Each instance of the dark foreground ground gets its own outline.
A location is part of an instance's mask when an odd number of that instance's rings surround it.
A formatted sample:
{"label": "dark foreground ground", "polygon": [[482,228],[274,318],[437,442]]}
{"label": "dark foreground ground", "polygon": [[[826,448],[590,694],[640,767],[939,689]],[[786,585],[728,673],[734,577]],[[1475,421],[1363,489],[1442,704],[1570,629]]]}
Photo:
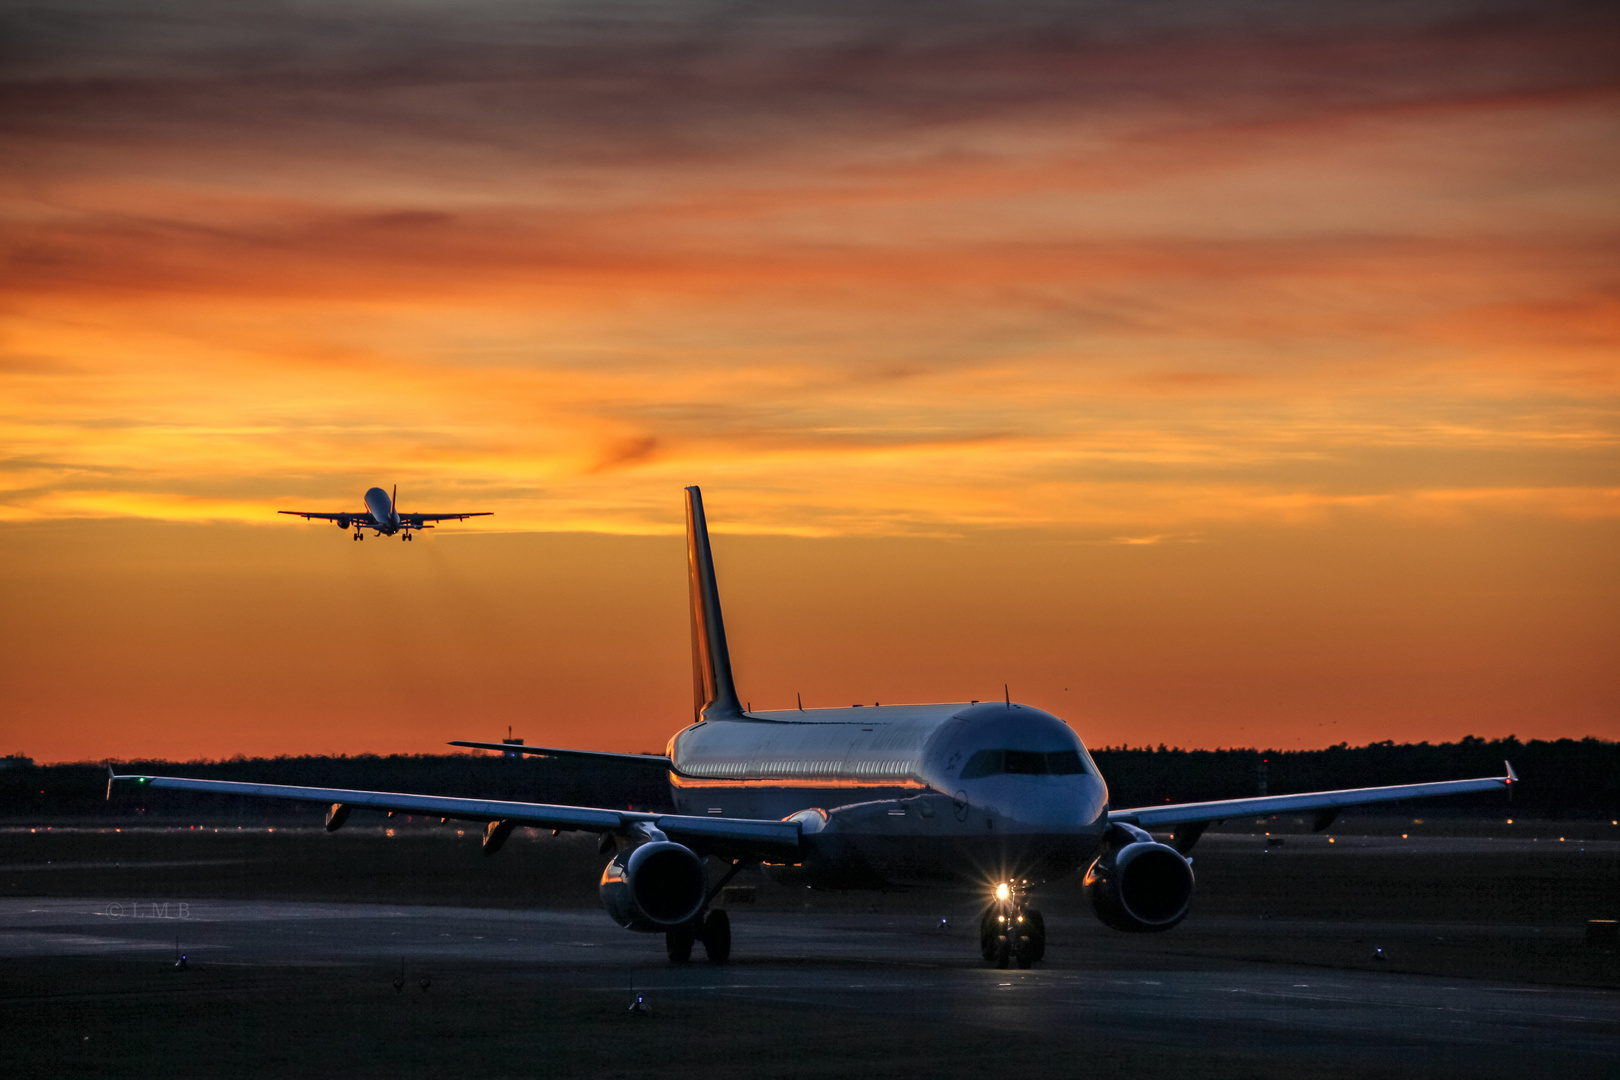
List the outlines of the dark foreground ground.
{"label": "dark foreground ground", "polygon": [[[1598,838],[1338,837],[1208,837],[1195,853],[1201,893],[1194,916],[1168,935],[1117,935],[1088,915],[1071,880],[1043,891],[1053,945],[1034,971],[995,971],[976,961],[973,894],[828,895],[755,883],[751,904],[733,896],[734,962],[671,969],[656,938],[619,931],[595,905],[595,846],[587,837],[519,837],[492,860],[453,828],[252,831],[205,831],[0,831],[0,1068],[7,1076],[934,1076],[1043,1075],[1620,1077],[1620,953],[1586,941],[1585,922],[1620,908],[1620,843]],[[650,1018],[626,1011],[636,993],[653,1006]],[[177,943],[191,967],[172,968]]]}

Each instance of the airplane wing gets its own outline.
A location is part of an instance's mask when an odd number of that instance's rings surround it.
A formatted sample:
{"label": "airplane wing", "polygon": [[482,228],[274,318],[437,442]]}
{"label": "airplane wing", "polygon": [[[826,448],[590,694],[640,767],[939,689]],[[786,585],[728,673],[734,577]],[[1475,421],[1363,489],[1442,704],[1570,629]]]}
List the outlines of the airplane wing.
{"label": "airplane wing", "polygon": [[283,510],[277,513],[301,517],[307,520],[313,519],[318,520],[335,521],[342,518],[357,524],[374,527],[375,523],[371,514],[367,511],[338,513],[289,511]]}
{"label": "airplane wing", "polygon": [[630,763],[668,770],[671,766],[669,758],[661,755],[584,751],[580,750],[531,746],[515,743],[488,742],[453,740],[446,745],[576,760],[593,760],[604,763]]}
{"label": "airplane wing", "polygon": [[112,774],[109,778],[108,797],[115,782],[125,781],[140,787],[163,788],[311,802],[330,806],[394,811],[485,823],[498,822],[549,829],[624,834],[639,824],[649,825],[700,853],[732,858],[797,861],[801,826],[792,821],[659,814],[626,810],[341,789],[248,783],[188,778]]}
{"label": "airplane wing", "polygon": [[1506,776],[1475,779],[1377,787],[1142,807],[1109,811],[1109,820],[1146,827],[1205,824],[1223,819],[1304,811],[1333,811],[1344,807],[1399,800],[1459,794],[1505,788],[1519,780],[1510,763],[1504,762]]}
{"label": "airplane wing", "polygon": [[476,516],[492,516],[494,512],[442,513],[432,513],[400,512],[401,519],[432,521],[455,520],[459,521]]}

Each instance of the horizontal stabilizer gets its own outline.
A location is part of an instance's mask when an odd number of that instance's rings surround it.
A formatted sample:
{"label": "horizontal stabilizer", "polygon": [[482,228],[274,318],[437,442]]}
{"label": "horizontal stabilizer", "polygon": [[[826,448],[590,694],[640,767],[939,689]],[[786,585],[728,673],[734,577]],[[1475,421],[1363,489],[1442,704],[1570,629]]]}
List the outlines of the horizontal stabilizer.
{"label": "horizontal stabilizer", "polygon": [[670,766],[670,759],[662,755],[586,751],[571,749],[530,746],[513,743],[454,740],[446,744],[452,746],[492,750],[518,754],[579,760],[589,759],[607,763],[621,763],[641,765],[666,771]]}

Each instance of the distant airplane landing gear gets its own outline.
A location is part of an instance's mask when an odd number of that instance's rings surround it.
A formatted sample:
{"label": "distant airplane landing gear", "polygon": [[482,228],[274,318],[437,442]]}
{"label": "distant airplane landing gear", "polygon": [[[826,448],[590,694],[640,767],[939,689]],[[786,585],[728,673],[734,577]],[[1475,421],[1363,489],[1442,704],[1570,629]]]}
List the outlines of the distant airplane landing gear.
{"label": "distant airplane landing gear", "polygon": [[1019,968],[1027,968],[1044,957],[1046,938],[1044,919],[1040,912],[1026,907],[1028,882],[1019,880],[997,883],[991,905],[981,918],[981,953],[984,960],[993,963],[999,968],[1006,968],[1015,960]]}

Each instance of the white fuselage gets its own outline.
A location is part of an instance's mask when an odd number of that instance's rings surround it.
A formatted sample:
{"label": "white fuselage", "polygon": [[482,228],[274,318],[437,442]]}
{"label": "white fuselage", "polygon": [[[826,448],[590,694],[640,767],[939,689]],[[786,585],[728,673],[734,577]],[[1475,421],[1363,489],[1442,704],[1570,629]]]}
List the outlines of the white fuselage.
{"label": "white fuselage", "polygon": [[805,859],[784,875],[819,884],[853,887],[1060,877],[1087,863],[1107,829],[1108,789],[1077,735],[1058,717],[1028,706],[998,702],[755,712],[742,718],[699,722],[678,733],[669,744],[671,793],[679,813],[740,818],[796,818],[803,823]]}
{"label": "white fuselage", "polygon": [[376,525],[378,532],[387,535],[394,535],[400,529],[400,521],[388,492],[379,487],[374,487],[365,492],[364,501]]}

